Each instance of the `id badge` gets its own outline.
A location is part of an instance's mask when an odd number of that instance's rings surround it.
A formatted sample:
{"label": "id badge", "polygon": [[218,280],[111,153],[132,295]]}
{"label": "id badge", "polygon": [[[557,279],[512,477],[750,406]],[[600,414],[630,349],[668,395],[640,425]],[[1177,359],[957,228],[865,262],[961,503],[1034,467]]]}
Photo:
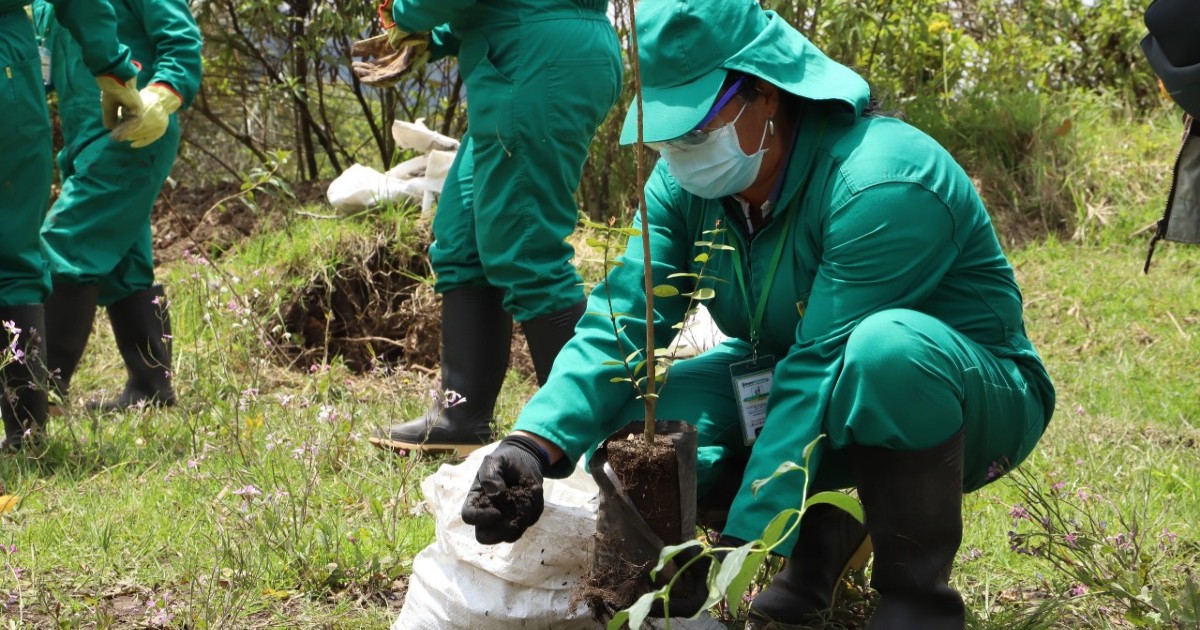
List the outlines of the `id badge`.
{"label": "id badge", "polygon": [[772,385],[775,360],[772,355],[761,355],[756,358],[731,364],[730,371],[742,426],[744,443],[749,446],[756,440],[765,423],[767,412],[767,402]]}

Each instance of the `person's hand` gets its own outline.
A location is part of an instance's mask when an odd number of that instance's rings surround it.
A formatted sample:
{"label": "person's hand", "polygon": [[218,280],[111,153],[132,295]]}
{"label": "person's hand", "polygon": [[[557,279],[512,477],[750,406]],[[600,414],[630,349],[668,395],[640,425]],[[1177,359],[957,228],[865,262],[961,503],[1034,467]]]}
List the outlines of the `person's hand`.
{"label": "person's hand", "polygon": [[356,42],[352,45],[351,56],[368,60],[352,62],[352,70],[356,77],[364,84],[375,87],[390,87],[396,85],[406,73],[424,64],[429,55],[429,37],[428,33],[410,34],[393,27],[386,33],[369,39]]}
{"label": "person's hand", "polygon": [[113,130],[122,122],[132,122],[141,116],[143,108],[142,99],[136,87],[137,81],[136,75],[125,82],[113,75],[107,74],[96,77],[97,84],[101,92],[101,106],[103,123],[107,129]]}
{"label": "person's hand", "polygon": [[482,544],[496,544],[500,542],[515,542],[539,519],[544,507],[543,486],[544,473],[549,466],[548,457],[541,447],[529,437],[522,435],[509,435],[482,462],[462,510],[463,521],[474,526],[477,541]]}
{"label": "person's hand", "polygon": [[119,142],[130,141],[133,148],[141,148],[149,145],[161,138],[169,127],[170,116],[182,106],[182,98],[166,84],[154,83],[141,90],[142,113],[139,119],[122,122],[112,132],[112,139]]}

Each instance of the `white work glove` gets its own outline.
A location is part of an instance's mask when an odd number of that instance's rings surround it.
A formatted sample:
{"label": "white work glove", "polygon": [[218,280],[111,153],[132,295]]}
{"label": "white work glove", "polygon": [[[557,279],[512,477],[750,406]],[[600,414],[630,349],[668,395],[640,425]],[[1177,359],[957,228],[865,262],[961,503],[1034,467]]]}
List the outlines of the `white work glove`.
{"label": "white work glove", "polygon": [[166,84],[154,83],[140,91],[140,100],[142,104],[142,112],[139,120],[120,124],[112,133],[113,141],[130,141],[133,148],[141,148],[152,144],[164,135],[170,123],[170,116],[182,106],[182,100],[178,94]]}

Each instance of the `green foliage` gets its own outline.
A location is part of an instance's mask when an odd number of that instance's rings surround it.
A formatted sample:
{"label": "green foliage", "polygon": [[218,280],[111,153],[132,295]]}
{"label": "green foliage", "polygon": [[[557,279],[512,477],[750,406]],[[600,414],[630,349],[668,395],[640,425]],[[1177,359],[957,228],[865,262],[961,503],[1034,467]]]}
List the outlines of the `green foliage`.
{"label": "green foliage", "polygon": [[[864,515],[860,502],[845,493],[826,491],[808,497],[801,508],[786,510],[775,516],[764,530],[760,538],[737,547],[706,546],[697,539],[662,548],[658,563],[650,573],[652,580],[674,559],[678,564],[681,553],[694,550],[675,572],[661,587],[643,595],[627,609],[617,612],[607,625],[608,630],[619,630],[624,627],[641,628],[655,601],[662,601],[663,610],[670,616],[670,592],[688,568],[702,562],[709,562],[707,578],[708,596],[699,610],[704,611],[724,600],[729,611],[736,618],[744,613],[751,584],[772,552],[795,534],[805,511],[817,504],[829,504],[846,511],[862,522]],[[805,463],[784,462],[771,477],[753,482],[755,491],[779,477],[793,473],[803,474],[802,483],[806,495],[811,478],[809,464],[813,449],[825,436],[821,435],[805,446],[803,454]]]}
{"label": "green foliage", "polygon": [[[686,279],[686,285],[692,289],[685,291],[675,284],[661,284],[650,289],[653,298],[670,299],[680,297],[688,298],[684,320],[672,325],[673,329],[682,330],[697,312],[701,302],[712,299],[717,294],[711,285],[720,280],[704,274],[716,252],[733,251],[733,247],[719,242],[726,229],[719,226],[703,232],[709,240],[699,241],[694,244],[704,250],[694,258],[700,265],[698,272],[680,272],[667,276],[672,280]],[[606,293],[611,312],[589,312],[584,315],[603,317],[611,321],[618,355],[624,355],[624,359],[604,361],[602,365],[611,366],[624,365],[626,373],[625,377],[611,377],[610,382],[631,384],[640,399],[651,399],[658,396],[648,386],[646,349],[640,348],[629,351],[622,340],[624,328],[619,319],[630,315],[611,311],[612,299],[610,284],[602,280],[586,285],[589,291],[598,288]],[[618,227],[616,219],[611,219],[606,223],[594,222],[584,216],[580,220],[585,233],[584,244],[598,251],[605,274],[624,263],[614,257],[616,248],[627,242],[632,243],[642,235],[642,231],[631,227]],[[656,390],[666,384],[669,369],[676,359],[675,353],[666,347],[657,347],[653,350]]]}
{"label": "green foliage", "polygon": [[1192,575],[1174,576],[1172,568],[1181,561],[1195,561],[1194,552],[1181,547],[1176,534],[1163,524],[1160,517],[1147,513],[1156,484],[1151,478],[1144,479],[1142,486],[1130,488],[1123,505],[1096,493],[1085,485],[1052,477],[1042,478],[1026,471],[1019,470],[1008,477],[1021,500],[1010,509],[1014,530],[1009,533],[1012,551],[1040,560],[1049,570],[1048,580],[1070,584],[1068,592],[1073,598],[1090,597],[1106,599],[1108,609],[1136,627],[1160,627],[1169,622],[1190,627],[1200,623],[1200,592]]}

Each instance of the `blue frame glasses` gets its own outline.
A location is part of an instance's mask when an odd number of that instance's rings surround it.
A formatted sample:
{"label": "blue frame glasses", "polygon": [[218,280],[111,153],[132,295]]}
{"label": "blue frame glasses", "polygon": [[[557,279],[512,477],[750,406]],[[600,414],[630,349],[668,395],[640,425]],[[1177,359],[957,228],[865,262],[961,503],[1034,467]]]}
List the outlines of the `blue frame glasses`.
{"label": "blue frame glasses", "polygon": [[[703,128],[709,124],[737,93],[746,80],[746,76],[741,76],[728,88],[706,115],[693,129],[678,137],[666,141],[645,143],[651,149],[660,152],[673,148],[680,148],[699,145],[709,138],[711,131]],[[733,123],[740,117],[741,111],[735,119]]]}

